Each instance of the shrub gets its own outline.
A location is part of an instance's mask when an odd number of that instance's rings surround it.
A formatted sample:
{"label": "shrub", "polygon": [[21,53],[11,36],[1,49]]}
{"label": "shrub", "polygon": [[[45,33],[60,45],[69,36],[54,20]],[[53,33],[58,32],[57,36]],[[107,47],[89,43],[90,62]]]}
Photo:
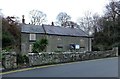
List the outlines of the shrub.
{"label": "shrub", "polygon": [[3,49],[7,49],[5,48],[9,49],[13,43],[12,41],[14,41],[12,39],[14,38],[7,32],[3,32],[2,39],[2,45]]}
{"label": "shrub", "polygon": [[32,53],[33,52],[38,52],[36,53],[41,52],[46,50],[46,48],[47,44],[48,46],[48,40],[46,39],[40,39],[42,40],[37,40],[33,45]]}
{"label": "shrub", "polygon": [[24,64],[25,63],[29,64],[29,58],[25,55],[23,56],[24,60]]}
{"label": "shrub", "polygon": [[17,54],[17,65],[25,63],[24,62],[24,56],[23,58],[22,54]]}
{"label": "shrub", "polygon": [[25,65],[29,65],[29,59],[26,55],[18,54],[17,55],[17,65],[20,66]]}

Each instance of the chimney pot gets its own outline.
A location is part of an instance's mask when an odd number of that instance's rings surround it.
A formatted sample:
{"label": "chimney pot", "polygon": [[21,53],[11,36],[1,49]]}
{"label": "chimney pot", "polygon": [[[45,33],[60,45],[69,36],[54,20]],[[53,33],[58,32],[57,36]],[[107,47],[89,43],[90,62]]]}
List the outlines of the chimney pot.
{"label": "chimney pot", "polygon": [[25,24],[24,14],[23,16],[22,14],[22,23]]}
{"label": "chimney pot", "polygon": [[74,25],[72,23],[71,28],[74,28]]}
{"label": "chimney pot", "polygon": [[54,26],[54,22],[52,22],[52,26]]}

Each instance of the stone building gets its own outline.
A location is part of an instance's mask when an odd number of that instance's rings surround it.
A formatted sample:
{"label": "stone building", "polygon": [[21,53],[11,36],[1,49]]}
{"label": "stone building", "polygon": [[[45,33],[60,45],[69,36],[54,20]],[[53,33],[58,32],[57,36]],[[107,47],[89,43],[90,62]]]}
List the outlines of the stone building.
{"label": "stone building", "polygon": [[81,52],[90,50],[89,37],[85,32],[80,29],[74,28],[70,28],[57,26],[51,25],[38,25],[26,24],[22,24],[21,29],[21,52],[23,53],[27,53],[32,52],[32,46],[35,41],[41,39],[45,37],[48,39],[48,45],[46,51],[47,52],[63,51],[66,52],[70,51],[74,51]]}

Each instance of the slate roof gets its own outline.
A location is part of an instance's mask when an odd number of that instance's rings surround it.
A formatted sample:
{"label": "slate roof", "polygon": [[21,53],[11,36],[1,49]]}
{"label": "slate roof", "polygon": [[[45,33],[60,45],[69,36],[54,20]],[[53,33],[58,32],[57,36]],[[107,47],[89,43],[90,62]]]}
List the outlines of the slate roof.
{"label": "slate roof", "polygon": [[21,32],[28,33],[46,33],[52,35],[58,35],[71,36],[80,36],[78,37],[82,36],[86,36],[87,37],[88,36],[85,32],[80,29],[71,28],[67,28],[58,26],[44,25],[43,26],[35,25],[25,24],[27,25],[22,25],[22,29]]}
{"label": "slate roof", "polygon": [[42,27],[42,26],[35,25],[27,24],[22,24],[24,25],[20,25],[22,26],[21,31],[21,32],[28,33],[45,33]]}

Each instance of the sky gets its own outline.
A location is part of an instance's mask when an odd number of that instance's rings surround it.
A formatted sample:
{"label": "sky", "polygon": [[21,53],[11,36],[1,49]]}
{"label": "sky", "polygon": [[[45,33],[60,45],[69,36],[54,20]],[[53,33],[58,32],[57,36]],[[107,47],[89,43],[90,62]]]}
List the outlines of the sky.
{"label": "sky", "polygon": [[34,9],[39,10],[46,14],[47,16],[47,24],[49,24],[53,21],[54,23],[56,20],[57,15],[61,12],[65,12],[72,17],[71,20],[75,22],[76,22],[78,18],[84,16],[84,13],[88,11],[92,12],[93,14],[96,13],[100,14],[101,15],[103,14],[105,9],[105,5],[110,1],[108,0],[0,0],[0,9],[2,9],[2,13],[6,16],[17,16],[21,19],[23,14],[24,16],[25,14],[26,23],[29,23],[30,22],[29,15],[29,11],[33,10]]}

